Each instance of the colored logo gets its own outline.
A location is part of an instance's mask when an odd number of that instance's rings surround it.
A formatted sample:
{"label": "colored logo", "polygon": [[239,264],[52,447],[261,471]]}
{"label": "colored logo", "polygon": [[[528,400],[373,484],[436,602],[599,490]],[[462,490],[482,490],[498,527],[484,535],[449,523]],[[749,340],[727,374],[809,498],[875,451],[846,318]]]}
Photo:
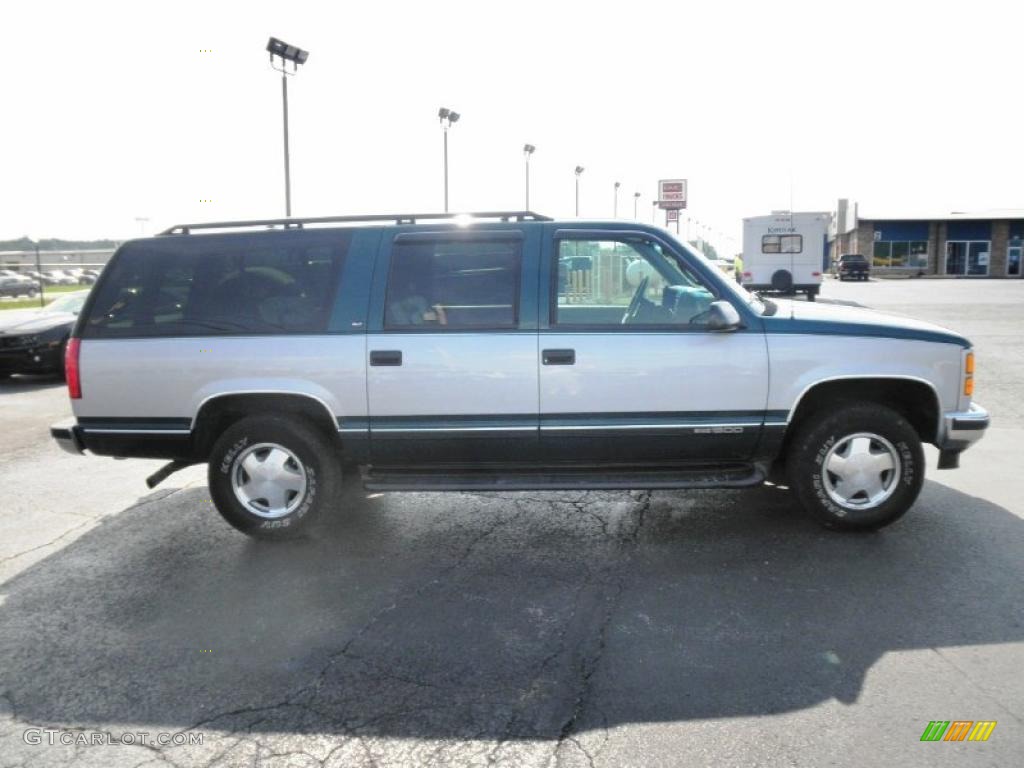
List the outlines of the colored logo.
{"label": "colored logo", "polygon": [[988,741],[998,721],[930,721],[926,727],[920,739],[922,741]]}

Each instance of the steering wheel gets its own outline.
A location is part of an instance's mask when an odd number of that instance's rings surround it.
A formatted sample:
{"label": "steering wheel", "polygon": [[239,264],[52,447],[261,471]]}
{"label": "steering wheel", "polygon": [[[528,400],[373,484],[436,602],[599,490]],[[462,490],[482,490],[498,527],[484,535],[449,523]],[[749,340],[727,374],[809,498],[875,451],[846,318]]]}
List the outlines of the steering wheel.
{"label": "steering wheel", "polygon": [[650,276],[645,276],[639,283],[627,309],[621,320],[621,324],[629,324],[635,319],[639,311],[645,292],[650,280]]}

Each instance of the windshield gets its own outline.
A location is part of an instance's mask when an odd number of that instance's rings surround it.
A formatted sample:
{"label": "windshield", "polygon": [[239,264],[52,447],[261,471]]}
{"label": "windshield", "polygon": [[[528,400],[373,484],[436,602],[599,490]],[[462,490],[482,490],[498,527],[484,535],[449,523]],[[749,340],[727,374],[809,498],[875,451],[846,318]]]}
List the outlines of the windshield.
{"label": "windshield", "polygon": [[77,314],[81,309],[88,294],[88,291],[80,291],[63,296],[51,302],[45,307],[43,311],[57,313],[73,313]]}

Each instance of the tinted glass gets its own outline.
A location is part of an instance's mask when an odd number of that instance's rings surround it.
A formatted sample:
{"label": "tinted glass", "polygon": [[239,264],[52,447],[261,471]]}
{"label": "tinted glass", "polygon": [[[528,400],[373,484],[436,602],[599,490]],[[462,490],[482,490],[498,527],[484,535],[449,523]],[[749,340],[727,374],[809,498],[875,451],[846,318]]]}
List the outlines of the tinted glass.
{"label": "tinted glass", "polygon": [[308,333],[325,331],[340,267],[347,245],[348,233],[316,234],[277,234],[194,237],[147,241],[127,245],[104,273],[82,332],[85,337],[191,336],[202,335]]}
{"label": "tinted glass", "polygon": [[385,327],[391,329],[432,328],[441,329],[492,328],[512,328],[517,324],[521,244],[514,240],[451,240],[397,242],[393,247],[385,310]]}

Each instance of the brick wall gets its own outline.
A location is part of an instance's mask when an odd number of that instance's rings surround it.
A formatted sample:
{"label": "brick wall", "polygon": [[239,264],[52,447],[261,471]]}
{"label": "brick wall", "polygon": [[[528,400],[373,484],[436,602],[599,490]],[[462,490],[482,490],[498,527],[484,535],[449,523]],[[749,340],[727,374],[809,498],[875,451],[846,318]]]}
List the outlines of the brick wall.
{"label": "brick wall", "polygon": [[992,235],[989,262],[989,277],[1006,277],[1006,261],[1009,236],[1009,223],[1005,221],[993,221],[992,226]]}

